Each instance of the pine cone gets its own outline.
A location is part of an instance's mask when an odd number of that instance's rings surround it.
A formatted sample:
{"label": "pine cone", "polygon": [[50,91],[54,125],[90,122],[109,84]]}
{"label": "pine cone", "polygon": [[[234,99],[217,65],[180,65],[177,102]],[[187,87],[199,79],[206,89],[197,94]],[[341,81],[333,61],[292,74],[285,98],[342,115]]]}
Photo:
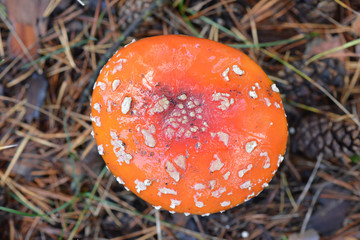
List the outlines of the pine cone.
{"label": "pine cone", "polygon": [[352,122],[343,121],[335,122],[325,116],[313,115],[303,119],[298,127],[295,135],[294,144],[295,144],[294,149],[302,153],[309,158],[315,158],[318,154],[323,153],[325,159],[342,158],[344,155],[349,156],[360,155],[360,128]]}
{"label": "pine cone", "polygon": [[[338,92],[344,85],[344,78],[346,74],[346,70],[343,64],[339,60],[329,58],[310,63],[308,66],[305,66],[303,61],[292,63],[295,67],[299,69],[324,88],[336,97]],[[319,106],[329,104],[330,100],[317,88],[311,83],[302,78],[291,70],[287,68],[277,74],[284,79],[288,81],[286,85],[281,83],[277,84],[282,93],[284,93],[287,100],[291,100],[300,103],[311,106]]]}
{"label": "pine cone", "polygon": [[334,0],[296,0],[295,6],[293,9],[293,11],[297,17],[300,21],[300,22],[323,23],[329,23],[329,20],[326,18],[330,18],[334,19],[336,15],[337,7],[338,7]]}
{"label": "pine cone", "polygon": [[[153,0],[129,0],[125,1],[124,5],[120,7],[119,12],[118,12],[122,29],[126,29],[127,25],[128,26],[138,18],[139,18],[142,13],[145,9],[149,7]],[[149,19],[147,18],[147,20],[151,20]]]}

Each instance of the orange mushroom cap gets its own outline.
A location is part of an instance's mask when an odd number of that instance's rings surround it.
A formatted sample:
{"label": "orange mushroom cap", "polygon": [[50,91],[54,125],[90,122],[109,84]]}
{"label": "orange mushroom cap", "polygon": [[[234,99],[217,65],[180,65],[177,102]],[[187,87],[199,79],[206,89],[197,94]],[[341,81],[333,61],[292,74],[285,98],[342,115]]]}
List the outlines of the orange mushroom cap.
{"label": "orange mushroom cap", "polygon": [[287,140],[287,121],[278,89],[258,65],[243,53],[227,46],[213,41],[186,36],[169,35],[146,38],[133,43],[117,51],[103,68],[95,84],[92,98],[91,111],[95,137],[99,152],[109,169],[119,181],[134,193],[154,206],[174,212],[205,215],[228,209],[245,202],[260,193],[272,178],[283,159]]}

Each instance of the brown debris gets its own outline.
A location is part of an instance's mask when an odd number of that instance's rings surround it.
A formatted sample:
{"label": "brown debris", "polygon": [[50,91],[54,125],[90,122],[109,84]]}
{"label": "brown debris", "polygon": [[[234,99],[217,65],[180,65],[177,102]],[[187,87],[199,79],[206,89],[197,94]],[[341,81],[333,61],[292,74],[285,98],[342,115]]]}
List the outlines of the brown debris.
{"label": "brown debris", "polygon": [[22,53],[25,49],[29,52],[30,56],[34,57],[37,53],[39,46],[39,37],[40,31],[39,27],[43,27],[45,23],[43,18],[43,14],[46,6],[49,4],[49,0],[38,0],[34,1],[20,0],[4,0],[8,11],[8,16],[10,21],[12,25],[13,30],[9,36],[8,41],[8,54],[13,57],[17,56]]}
{"label": "brown debris", "polygon": [[[106,169],[91,135],[91,128],[89,100],[94,72],[103,65],[101,58],[113,54],[112,47],[146,37],[163,34],[182,34],[200,36],[228,44],[262,44],[281,40],[300,39],[283,43],[276,42],[268,46],[248,46],[242,49],[263,67],[279,87],[283,84],[283,94],[292,134],[285,160],[267,189],[250,201],[223,213],[197,217],[159,212],[162,239],[318,239],[360,239],[360,189],[359,130],[352,119],[359,119],[360,89],[358,78],[360,73],[359,46],[352,46],[307,65],[305,63],[309,56],[346,44],[359,38],[359,21],[360,4],[356,1],[305,0],[187,1],[155,1],[162,3],[145,13],[154,1],[96,0],[83,0],[85,7],[77,1],[21,0],[5,0],[0,6],[0,12],[5,7],[8,17],[1,15],[0,33],[0,239],[157,239],[155,209],[122,187]],[[290,64],[319,83],[353,115],[346,115],[326,96],[309,82],[265,53],[264,49]],[[15,32],[24,44],[24,50],[16,41]],[[326,81],[328,75],[340,82]],[[31,64],[24,66],[24,59]],[[36,75],[40,69],[44,75]]]}
{"label": "brown debris", "polygon": [[326,159],[350,157],[356,155],[360,155],[360,129],[353,122],[343,121],[336,122],[326,117],[315,116],[302,119],[299,126],[295,137],[296,145],[297,150],[301,152],[310,158],[314,158],[321,153],[323,153]]}

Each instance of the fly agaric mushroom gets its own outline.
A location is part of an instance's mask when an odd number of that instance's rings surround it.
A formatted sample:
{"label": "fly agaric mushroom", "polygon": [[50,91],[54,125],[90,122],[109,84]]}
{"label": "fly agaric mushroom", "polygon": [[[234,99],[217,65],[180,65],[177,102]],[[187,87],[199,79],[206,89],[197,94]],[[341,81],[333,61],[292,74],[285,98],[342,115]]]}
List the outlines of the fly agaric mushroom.
{"label": "fly agaric mushroom", "polygon": [[169,35],[148,38],[132,43],[116,52],[102,70],[94,86],[91,111],[95,138],[99,152],[109,169],[120,183],[137,195],[157,208],[165,209],[171,212],[206,215],[228,209],[247,201],[258,194],[267,186],[283,159],[287,140],[287,122],[278,89],[257,64],[240,51],[210,40],[184,36]]}

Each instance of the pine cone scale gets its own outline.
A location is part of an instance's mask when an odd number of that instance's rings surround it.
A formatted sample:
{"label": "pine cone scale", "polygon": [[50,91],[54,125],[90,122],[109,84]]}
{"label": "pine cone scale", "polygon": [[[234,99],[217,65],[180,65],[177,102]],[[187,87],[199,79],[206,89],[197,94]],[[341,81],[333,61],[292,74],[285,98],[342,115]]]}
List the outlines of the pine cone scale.
{"label": "pine cone scale", "polygon": [[324,116],[314,115],[303,119],[298,128],[298,130],[295,136],[296,150],[302,153],[309,158],[315,158],[318,154],[323,153],[325,158],[327,159],[344,157],[344,155],[351,156],[356,155],[360,155],[360,137],[359,139],[360,129],[354,123],[346,121],[336,122]]}

